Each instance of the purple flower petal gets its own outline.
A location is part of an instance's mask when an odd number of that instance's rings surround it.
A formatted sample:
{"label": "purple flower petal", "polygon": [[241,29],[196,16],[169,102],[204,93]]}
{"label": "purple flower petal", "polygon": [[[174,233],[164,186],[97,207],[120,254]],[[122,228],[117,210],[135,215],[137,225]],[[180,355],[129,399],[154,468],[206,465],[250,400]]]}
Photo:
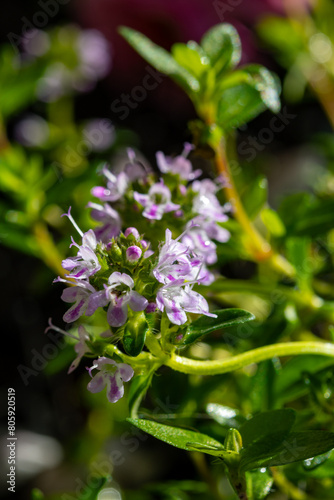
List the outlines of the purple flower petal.
{"label": "purple flower petal", "polygon": [[164,210],[163,206],[152,203],[153,204],[148,204],[143,212],[143,216],[149,219],[154,220],[161,220],[164,212]]}
{"label": "purple flower petal", "polygon": [[133,290],[132,290],[130,294],[129,300],[128,303],[131,309],[136,312],[141,311],[143,311],[146,307],[148,303],[147,299],[145,298],[137,292]]}
{"label": "purple flower petal", "polygon": [[177,210],[180,208],[180,205],[172,203],[173,202],[170,202],[166,204],[164,210],[165,213]]}
{"label": "purple flower petal", "polygon": [[119,327],[125,324],[125,323],[127,319],[127,306],[126,304],[121,307],[118,307],[112,304],[110,304],[107,313],[107,320],[110,326],[115,327]]}
{"label": "purple flower petal", "polygon": [[187,320],[187,316],[185,312],[177,306],[174,302],[171,307],[166,308],[166,312],[168,317],[173,324],[180,325],[184,324]]}
{"label": "purple flower petal", "polygon": [[91,194],[96,197],[104,201],[108,201],[109,198],[108,197],[110,194],[110,190],[109,190],[104,187],[100,186],[97,186],[91,189]]}
{"label": "purple flower petal", "polygon": [[148,313],[152,313],[156,311],[157,309],[157,304],[155,302],[151,302],[147,304],[146,311]]}
{"label": "purple flower petal", "polygon": [[132,367],[130,365],[123,363],[119,363],[118,365],[118,369],[122,379],[124,382],[128,382],[133,376],[134,375],[134,371]]}
{"label": "purple flower petal", "polygon": [[61,297],[61,298],[64,302],[71,303],[72,303],[78,300],[77,299],[82,297],[86,295],[86,294],[80,287],[76,286],[72,287],[70,287],[63,290]]}
{"label": "purple flower petal", "polygon": [[74,269],[74,268],[78,266],[78,261],[77,263],[78,258],[76,257],[72,258],[63,259],[62,264],[63,269],[70,271]]}
{"label": "purple flower petal", "polygon": [[70,323],[76,321],[79,317],[83,315],[85,311],[87,303],[87,299],[82,299],[75,304],[64,314],[63,319],[65,322]]}
{"label": "purple flower petal", "polygon": [[129,227],[124,231],[124,235],[127,237],[131,234],[138,240],[140,237],[139,233],[137,229],[133,227]]}
{"label": "purple flower petal", "polygon": [[82,359],[82,356],[77,356],[73,361],[69,368],[67,373],[70,374],[77,368],[79,364],[81,359]]}
{"label": "purple flower petal", "polygon": [[134,245],[127,248],[126,253],[127,260],[131,262],[136,261],[141,257],[142,253],[142,251],[138,246]]}
{"label": "purple flower petal", "polygon": [[112,403],[115,403],[124,396],[124,388],[122,380],[120,374],[116,372],[114,376],[109,377],[109,379],[107,383],[107,396],[108,400]]}
{"label": "purple flower petal", "polygon": [[87,387],[87,388],[90,392],[95,393],[99,392],[105,387],[106,383],[106,381],[102,373],[97,373],[88,384]]}
{"label": "purple flower petal", "polygon": [[133,280],[128,274],[124,273],[117,272],[113,272],[110,276],[108,280],[108,284],[111,285],[118,285],[123,284],[127,286],[131,289],[132,289],[134,285],[134,281]]}
{"label": "purple flower petal", "polygon": [[105,290],[101,290],[101,291],[91,294],[89,298],[86,313],[87,316],[91,316],[99,307],[105,307],[109,302],[109,300],[107,296],[107,291]]}
{"label": "purple flower petal", "polygon": [[149,195],[145,194],[142,194],[135,191],[133,194],[135,201],[141,205],[145,207],[149,199]]}
{"label": "purple flower petal", "polygon": [[88,247],[92,250],[94,251],[96,249],[97,243],[95,234],[93,230],[91,229],[85,233],[84,234],[82,239],[82,243],[84,247]]}

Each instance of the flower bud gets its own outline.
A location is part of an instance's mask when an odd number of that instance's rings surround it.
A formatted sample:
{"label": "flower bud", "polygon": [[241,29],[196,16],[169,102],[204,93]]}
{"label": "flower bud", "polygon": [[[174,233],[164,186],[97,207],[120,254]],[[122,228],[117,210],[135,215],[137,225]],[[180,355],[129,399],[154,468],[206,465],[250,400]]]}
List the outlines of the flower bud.
{"label": "flower bud", "polygon": [[122,261],[122,251],[118,244],[116,242],[112,242],[111,246],[109,251],[113,261],[118,262]]}
{"label": "flower bud", "polygon": [[145,311],[147,312],[145,313],[151,313],[155,312],[157,308],[157,304],[154,302],[149,302],[147,306]]}
{"label": "flower bud", "polygon": [[137,229],[133,227],[129,227],[125,230],[124,234],[126,238],[127,237],[131,234],[138,240],[140,237],[139,233]]}
{"label": "flower bud", "polygon": [[127,260],[131,262],[137,261],[141,256],[142,255],[142,251],[138,246],[134,245],[127,248],[126,253]]}
{"label": "flower bud", "polygon": [[123,340],[123,346],[126,353],[131,356],[138,356],[142,350],[144,346],[146,335],[148,331],[148,324],[144,312],[135,312],[128,320],[124,331]]}
{"label": "flower bud", "polygon": [[235,452],[236,453],[240,453],[240,452],[242,448],[242,438],[239,432],[235,429],[231,428],[232,429],[229,429],[225,439],[224,446],[226,450]]}

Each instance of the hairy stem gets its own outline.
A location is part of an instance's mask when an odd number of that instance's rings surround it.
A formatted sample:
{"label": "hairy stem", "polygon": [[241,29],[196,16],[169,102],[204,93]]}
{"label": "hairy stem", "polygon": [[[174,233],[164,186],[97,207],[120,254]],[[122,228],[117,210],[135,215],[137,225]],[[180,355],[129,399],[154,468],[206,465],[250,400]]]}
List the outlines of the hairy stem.
{"label": "hairy stem", "polygon": [[306,354],[314,354],[334,357],[334,344],[329,343],[300,341],[296,342],[280,343],[262,347],[234,356],[230,359],[201,361],[190,359],[173,354],[165,364],[175,370],[184,373],[202,375],[213,375],[227,373],[244,367],[253,363],[257,363],[275,357],[279,357]]}
{"label": "hairy stem", "polygon": [[217,170],[223,177],[225,181],[223,188],[227,198],[231,204],[233,209],[233,213],[248,238],[248,250],[251,254],[256,262],[266,261],[277,271],[289,277],[293,277],[295,273],[293,266],[282,256],[274,252],[270,245],[256,229],[250,220],[243,206],[234,183],[233,177],[231,172],[222,140],[217,143],[215,139],[211,145],[215,149],[216,155]]}
{"label": "hairy stem", "polygon": [[257,261],[267,260],[272,253],[269,243],[265,241],[252,224],[242,204],[234,183],[225,152],[223,148],[222,141],[216,149],[216,160],[218,172],[223,176],[225,181],[224,186],[224,190],[227,198],[232,206],[234,215],[242,227],[244,231],[249,237],[250,247]]}

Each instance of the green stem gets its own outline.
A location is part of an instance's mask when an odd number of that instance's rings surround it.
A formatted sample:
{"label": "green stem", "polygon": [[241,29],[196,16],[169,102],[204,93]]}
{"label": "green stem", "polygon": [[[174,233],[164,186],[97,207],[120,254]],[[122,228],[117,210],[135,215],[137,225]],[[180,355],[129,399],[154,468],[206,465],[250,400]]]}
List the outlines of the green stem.
{"label": "green stem", "polygon": [[239,500],[248,500],[248,498],[246,490],[247,489],[245,476],[240,474],[238,470],[238,469],[229,468],[227,474],[229,480],[234,490],[238,496]]}
{"label": "green stem", "polygon": [[132,357],[127,355],[122,352],[113,344],[109,344],[105,349],[105,354],[111,356],[116,355],[120,357],[122,361],[129,364],[134,367],[143,368],[147,368],[151,366],[157,360],[150,353],[144,352],[140,353],[137,357]]}
{"label": "green stem", "polygon": [[295,276],[295,269],[283,256],[276,253],[268,242],[255,227],[245,210],[236,187],[227,157],[223,134],[219,134],[219,129],[215,128],[213,133],[209,141],[210,146],[213,148],[216,154],[216,162],[217,170],[223,177],[225,181],[223,188],[227,199],[233,208],[233,213],[235,218],[239,223],[243,231],[247,238],[246,249],[255,262],[267,262],[276,271],[291,278]]}
{"label": "green stem", "polygon": [[248,235],[249,249],[256,261],[260,261],[267,260],[272,254],[271,248],[269,244],[256,229],[251,222],[242,204],[233,179],[225,151],[223,145],[222,139],[219,144],[214,147],[216,154],[216,163],[218,172],[223,175],[225,181],[223,189],[224,189],[226,196],[233,208],[233,214],[243,229],[244,233]]}
{"label": "green stem", "polygon": [[149,331],[146,335],[145,343],[150,352],[159,359],[161,359],[164,355],[164,354],[160,346],[159,342],[154,335],[150,332]]}
{"label": "green stem", "polygon": [[301,341],[299,342],[279,343],[254,349],[250,351],[234,356],[231,359],[200,361],[178,356],[174,354],[170,358],[165,364],[175,370],[186,374],[207,375],[213,375],[225,373],[240,369],[253,363],[257,363],[274,357],[307,354],[314,354],[334,357],[334,344],[329,343]]}

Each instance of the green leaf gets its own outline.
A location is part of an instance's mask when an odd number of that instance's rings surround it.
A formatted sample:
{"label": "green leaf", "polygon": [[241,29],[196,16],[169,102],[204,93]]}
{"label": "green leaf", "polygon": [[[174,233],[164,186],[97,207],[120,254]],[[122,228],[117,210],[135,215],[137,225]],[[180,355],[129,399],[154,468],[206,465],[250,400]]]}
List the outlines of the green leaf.
{"label": "green leaf", "polygon": [[261,467],[263,467],[262,463],[269,458],[271,459],[274,455],[274,450],[280,446],[284,441],[287,437],[287,434],[282,431],[276,432],[272,428],[272,432],[266,436],[261,438],[257,441],[251,444],[241,452],[240,470],[244,472]]}
{"label": "green leaf", "polygon": [[234,456],[235,453],[226,451],[222,444],[209,436],[200,433],[180,428],[169,426],[148,420],[128,418],[127,421],[156,438],[178,448],[190,451],[194,450],[216,456],[225,457]]}
{"label": "green leaf", "polygon": [[257,370],[251,379],[248,395],[253,413],[270,410],[273,406],[274,401],[273,386],[276,373],[273,361],[271,359],[258,364]]}
{"label": "green leaf", "polygon": [[209,68],[209,60],[202,49],[196,43],[191,41],[187,44],[178,43],[173,45],[171,49],[171,53],[178,64],[187,70],[197,78],[201,77],[204,71],[207,71]]}
{"label": "green leaf", "polygon": [[146,60],[159,71],[171,77],[185,89],[189,93],[198,92],[200,89],[200,85],[197,79],[183,67],[171,56],[169,52],[150,41],[147,37],[137,31],[134,30],[127,27],[121,27],[119,30],[121,34],[136,51]]}
{"label": "green leaf", "polygon": [[141,352],[144,346],[146,335],[149,329],[147,321],[144,312],[134,313],[129,319],[127,323],[124,331],[123,340],[123,346],[127,354],[131,356],[138,356]]}
{"label": "green leaf", "polygon": [[217,318],[206,317],[203,316],[191,323],[182,339],[176,344],[179,346],[187,346],[192,344],[200,339],[205,335],[209,333],[225,327],[235,326],[255,319],[254,315],[249,312],[242,309],[231,308],[212,312],[217,315]]}
{"label": "green leaf", "polygon": [[264,500],[269,493],[273,484],[273,478],[270,473],[267,469],[261,470],[263,469],[251,471],[246,473],[247,488],[248,500]]}
{"label": "green leaf", "polygon": [[249,180],[244,187],[240,190],[240,194],[245,208],[247,213],[252,220],[256,217],[263,206],[267,202],[268,194],[268,185],[267,180],[264,176],[259,176]]}
{"label": "green leaf", "polygon": [[309,476],[319,478],[334,478],[334,452],[331,451],[327,453],[307,460],[301,464],[304,472],[304,476]]}
{"label": "green leaf", "polygon": [[318,372],[334,366],[333,360],[322,356],[314,355],[305,355],[292,358],[283,365],[282,368],[277,375],[274,386],[274,399],[277,405],[281,405],[302,395],[308,391],[303,378],[303,372],[306,372],[314,374]]}
{"label": "green leaf", "polygon": [[260,213],[260,216],[263,223],[269,231],[274,237],[279,237],[284,236],[285,232],[286,232],[285,227],[282,221],[277,212],[269,208],[263,208]]}
{"label": "green leaf", "polygon": [[298,285],[301,290],[309,289],[310,285],[310,281],[312,276],[312,271],[310,267],[311,249],[311,241],[309,238],[301,237],[291,237],[286,240],[287,256],[288,259],[295,268],[297,272],[297,277]]}
{"label": "green leaf", "polygon": [[278,112],[280,108],[279,93],[280,89],[276,80],[270,72],[262,66],[256,65],[250,65],[234,72],[232,80],[228,78],[221,81],[222,93],[218,101],[217,118],[217,122],[225,131],[233,128],[238,127],[254,118],[260,113],[267,108],[274,112]]}
{"label": "green leaf", "polygon": [[[161,500],[195,500],[193,499],[203,500],[205,494],[208,495],[204,498],[210,498],[209,487],[207,484],[200,481],[191,480],[175,481],[168,480],[167,482],[149,483],[142,487],[142,490],[149,491],[151,494],[149,497],[145,496],[138,498],[137,495],[134,497],[126,497],[132,500],[151,500],[154,498],[159,498]],[[156,495],[153,498],[152,493]]]}
{"label": "green leaf", "polygon": [[149,387],[151,383],[154,372],[155,371],[151,371],[151,372],[136,376],[132,379],[130,388],[128,398],[129,409],[131,417],[136,417],[139,406]]}
{"label": "green leaf", "polygon": [[201,45],[208,56],[209,56],[211,64],[216,70],[217,74],[229,68],[234,67],[238,64],[241,58],[241,42],[237,31],[232,25],[224,23],[215,26],[205,33],[201,41]]}
{"label": "green leaf", "polygon": [[257,456],[252,449],[250,453],[245,453],[241,460],[241,466],[242,470],[248,470],[263,467],[284,465],[302,460],[305,460],[327,452],[334,448],[334,433],[318,430],[313,430],[309,431],[292,432],[284,439],[282,443],[277,446],[267,447],[267,452],[263,452]]}
{"label": "green leaf", "polygon": [[264,437],[270,436],[273,432],[277,433],[281,431],[282,435],[287,435],[291,429],[295,421],[296,415],[294,410],[290,409],[282,409],[280,410],[273,410],[266,412],[259,413],[249,420],[244,423],[239,430],[241,434],[244,448],[246,448],[255,442]]}
{"label": "green leaf", "polygon": [[313,237],[320,236],[332,229],[334,225],[334,200],[331,198],[317,199],[310,194],[305,192],[301,193],[296,193],[285,198],[282,203],[279,209],[279,213],[286,227],[288,235],[299,236],[306,236]]}

